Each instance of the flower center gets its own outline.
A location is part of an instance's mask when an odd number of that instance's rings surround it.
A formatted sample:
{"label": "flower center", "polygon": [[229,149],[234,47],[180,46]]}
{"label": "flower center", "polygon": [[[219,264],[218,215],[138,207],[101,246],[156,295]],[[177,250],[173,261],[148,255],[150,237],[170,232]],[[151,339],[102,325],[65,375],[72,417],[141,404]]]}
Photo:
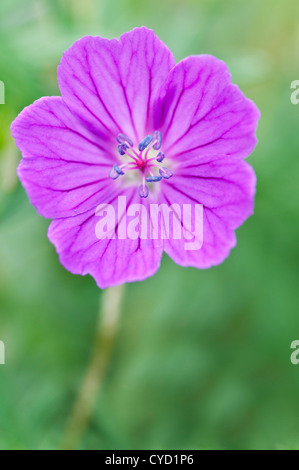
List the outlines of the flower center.
{"label": "flower center", "polygon": [[158,163],[162,163],[165,158],[165,154],[160,150],[162,145],[162,135],[160,131],[155,131],[152,135],[148,135],[138,144],[138,150],[134,148],[133,141],[123,134],[119,134],[116,139],[118,143],[118,151],[120,155],[126,158],[126,162],[119,165],[114,165],[111,170],[109,177],[114,180],[124,175],[129,171],[135,170],[139,170],[141,174],[141,179],[142,183],[139,187],[139,194],[141,198],[147,198],[149,194],[149,188],[147,184],[157,183],[164,179],[167,180],[171,178],[173,174],[170,170],[157,164]]}

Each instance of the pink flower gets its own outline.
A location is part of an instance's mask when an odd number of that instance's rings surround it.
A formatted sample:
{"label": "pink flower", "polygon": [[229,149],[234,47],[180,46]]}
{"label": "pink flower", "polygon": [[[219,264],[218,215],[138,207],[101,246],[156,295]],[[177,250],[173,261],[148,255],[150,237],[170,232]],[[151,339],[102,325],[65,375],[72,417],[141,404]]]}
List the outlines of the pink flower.
{"label": "pink flower", "polygon": [[[18,174],[31,202],[42,216],[53,220],[47,235],[56,248],[63,266],[74,274],[92,275],[101,288],[127,282],[142,280],[154,274],[158,269],[164,251],[179,265],[206,268],[222,263],[236,243],[235,231],[253,212],[256,178],[253,170],[244,160],[253,150],[256,144],[255,132],[259,115],[258,109],[232,82],[228,69],[222,61],[206,55],[188,57],[176,65],[172,53],[151,30],[141,27],[121,36],[120,40],[109,40],[98,37],[85,37],[74,44],[64,55],[58,70],[58,79],[62,97],[47,97],[39,100],[24,110],[12,124],[12,134],[23,157],[18,170]],[[203,244],[199,250],[184,250],[185,239],[175,237],[172,228],[168,239],[144,237],[130,238],[108,237],[100,240],[95,234],[99,218],[95,208],[105,205],[118,211],[119,197],[125,198],[127,211],[132,204],[141,204],[144,209],[139,215],[139,232],[149,214],[151,204],[174,204],[183,210],[184,205],[203,204]],[[118,214],[115,230],[117,235],[123,214]]]}

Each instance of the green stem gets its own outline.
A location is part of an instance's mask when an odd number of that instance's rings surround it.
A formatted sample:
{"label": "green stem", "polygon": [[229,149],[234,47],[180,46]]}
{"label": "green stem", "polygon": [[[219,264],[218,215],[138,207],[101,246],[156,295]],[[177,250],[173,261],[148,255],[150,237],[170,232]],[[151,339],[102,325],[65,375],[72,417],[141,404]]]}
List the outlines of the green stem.
{"label": "green stem", "polygon": [[97,399],[109,361],[117,332],[121,309],[124,290],[124,286],[118,286],[104,290],[102,297],[102,306],[97,327],[94,349],[75,403],[69,419],[65,433],[62,440],[61,449],[66,450],[74,450],[78,449],[86,431],[95,408]]}

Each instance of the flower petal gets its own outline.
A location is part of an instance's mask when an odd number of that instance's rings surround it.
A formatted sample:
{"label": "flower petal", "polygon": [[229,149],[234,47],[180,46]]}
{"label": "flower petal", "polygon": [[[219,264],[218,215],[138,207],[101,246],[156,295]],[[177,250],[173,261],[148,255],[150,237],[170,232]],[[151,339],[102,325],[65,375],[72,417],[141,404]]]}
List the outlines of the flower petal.
{"label": "flower petal", "polygon": [[226,154],[240,158],[246,158],[252,151],[256,144],[255,132],[260,114],[254,103],[245,97],[236,85],[231,84],[231,78],[225,63],[211,56],[203,55],[189,57],[183,60],[171,70],[155,106],[154,125],[163,133],[164,151],[169,157],[184,159],[206,155]]}
{"label": "flower petal", "polygon": [[18,169],[18,174],[31,202],[42,216],[49,218],[72,216],[97,206],[111,191],[115,192],[118,185],[113,185],[108,176],[112,165],[115,160],[113,156],[115,149],[100,136],[96,136],[84,126],[74,117],[60,97],[42,98],[25,109],[12,124],[11,131],[18,147],[22,153],[23,158]]}
{"label": "flower petal", "polygon": [[162,85],[174,63],[174,58],[168,47],[151,31],[143,26],[121,36],[119,41],[115,39],[109,40],[98,37],[85,37],[74,44],[64,55],[58,70],[58,79],[62,96],[72,111],[76,112],[85,122],[90,122],[115,135],[122,133],[135,140],[136,145],[144,137],[149,126],[152,122],[152,110]]}
{"label": "flower petal", "polygon": [[[196,165],[192,169],[182,167],[178,169],[173,179],[165,184],[160,195],[160,203],[173,204],[179,204],[183,213],[183,205],[191,204],[193,214],[195,204],[203,204],[203,229],[202,246],[197,250],[186,250],[186,246],[191,241],[186,239],[178,240],[171,239],[165,242],[165,252],[178,264],[185,266],[191,266],[199,268],[208,268],[221,263],[228,256],[230,251],[236,245],[235,231],[253,212],[256,181],[255,173],[250,165],[243,161],[232,159],[225,156],[202,157],[201,163]],[[197,232],[198,237],[202,236]]]}
{"label": "flower petal", "polygon": [[[154,274],[159,268],[163,250],[157,241],[146,239],[108,239],[110,238],[100,239],[96,235],[96,228],[100,218],[95,215],[95,211],[90,211],[75,217],[55,220],[51,223],[48,234],[50,241],[54,244],[59,255],[61,264],[72,273],[83,275],[89,274],[94,277],[99,287],[104,288],[127,282],[141,281]],[[120,230],[120,224],[124,224],[126,231],[133,217],[128,217],[125,223],[124,215],[132,204],[143,204],[145,213],[141,212],[136,234],[141,232],[141,227],[148,226],[148,200],[140,200],[135,187],[125,190],[125,191],[107,202],[101,213],[104,213],[108,203],[114,212],[115,217],[108,216],[112,227],[116,226],[116,230]],[[119,201],[119,195],[126,199],[120,210]],[[99,207],[96,215],[100,215]]]}

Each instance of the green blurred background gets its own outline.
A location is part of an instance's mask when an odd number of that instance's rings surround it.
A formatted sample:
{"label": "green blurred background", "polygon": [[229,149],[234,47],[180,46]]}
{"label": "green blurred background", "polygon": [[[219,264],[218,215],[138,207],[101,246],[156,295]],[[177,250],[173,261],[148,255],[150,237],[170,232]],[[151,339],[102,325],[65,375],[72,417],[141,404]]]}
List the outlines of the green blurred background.
{"label": "green blurred background", "polygon": [[95,34],[111,38],[142,24],[152,28],[174,53],[177,61],[190,54],[211,53],[226,61],[233,75],[233,80],[260,108],[262,116],[258,132],[259,144],[249,161],[257,171],[258,185],[255,215],[238,230],[238,244],[225,264],[207,271],[181,268],[165,257],[158,275],[144,282],[126,286],[123,312],[116,342],[101,392],[87,432],[82,440],[81,449],[299,449],[299,368],[290,363],[290,343],[299,338],[298,269],[299,254],[298,245],[299,107],[290,103],[290,83],[299,78],[299,32],[297,0],[216,0],[153,0],[149,2],[137,0],[0,0],[0,79],[6,84],[6,104],[0,107],[0,338],[6,344],[6,366],[0,366],[0,449],[57,449],[92,350],[101,294],[92,279],[73,276],[60,267],[54,247],[47,240],[48,221],[39,217],[31,206],[16,177],[15,170],[20,156],[9,133],[10,123],[23,108],[43,95],[58,95],[56,68],[64,51],[77,39],[85,35]]}

